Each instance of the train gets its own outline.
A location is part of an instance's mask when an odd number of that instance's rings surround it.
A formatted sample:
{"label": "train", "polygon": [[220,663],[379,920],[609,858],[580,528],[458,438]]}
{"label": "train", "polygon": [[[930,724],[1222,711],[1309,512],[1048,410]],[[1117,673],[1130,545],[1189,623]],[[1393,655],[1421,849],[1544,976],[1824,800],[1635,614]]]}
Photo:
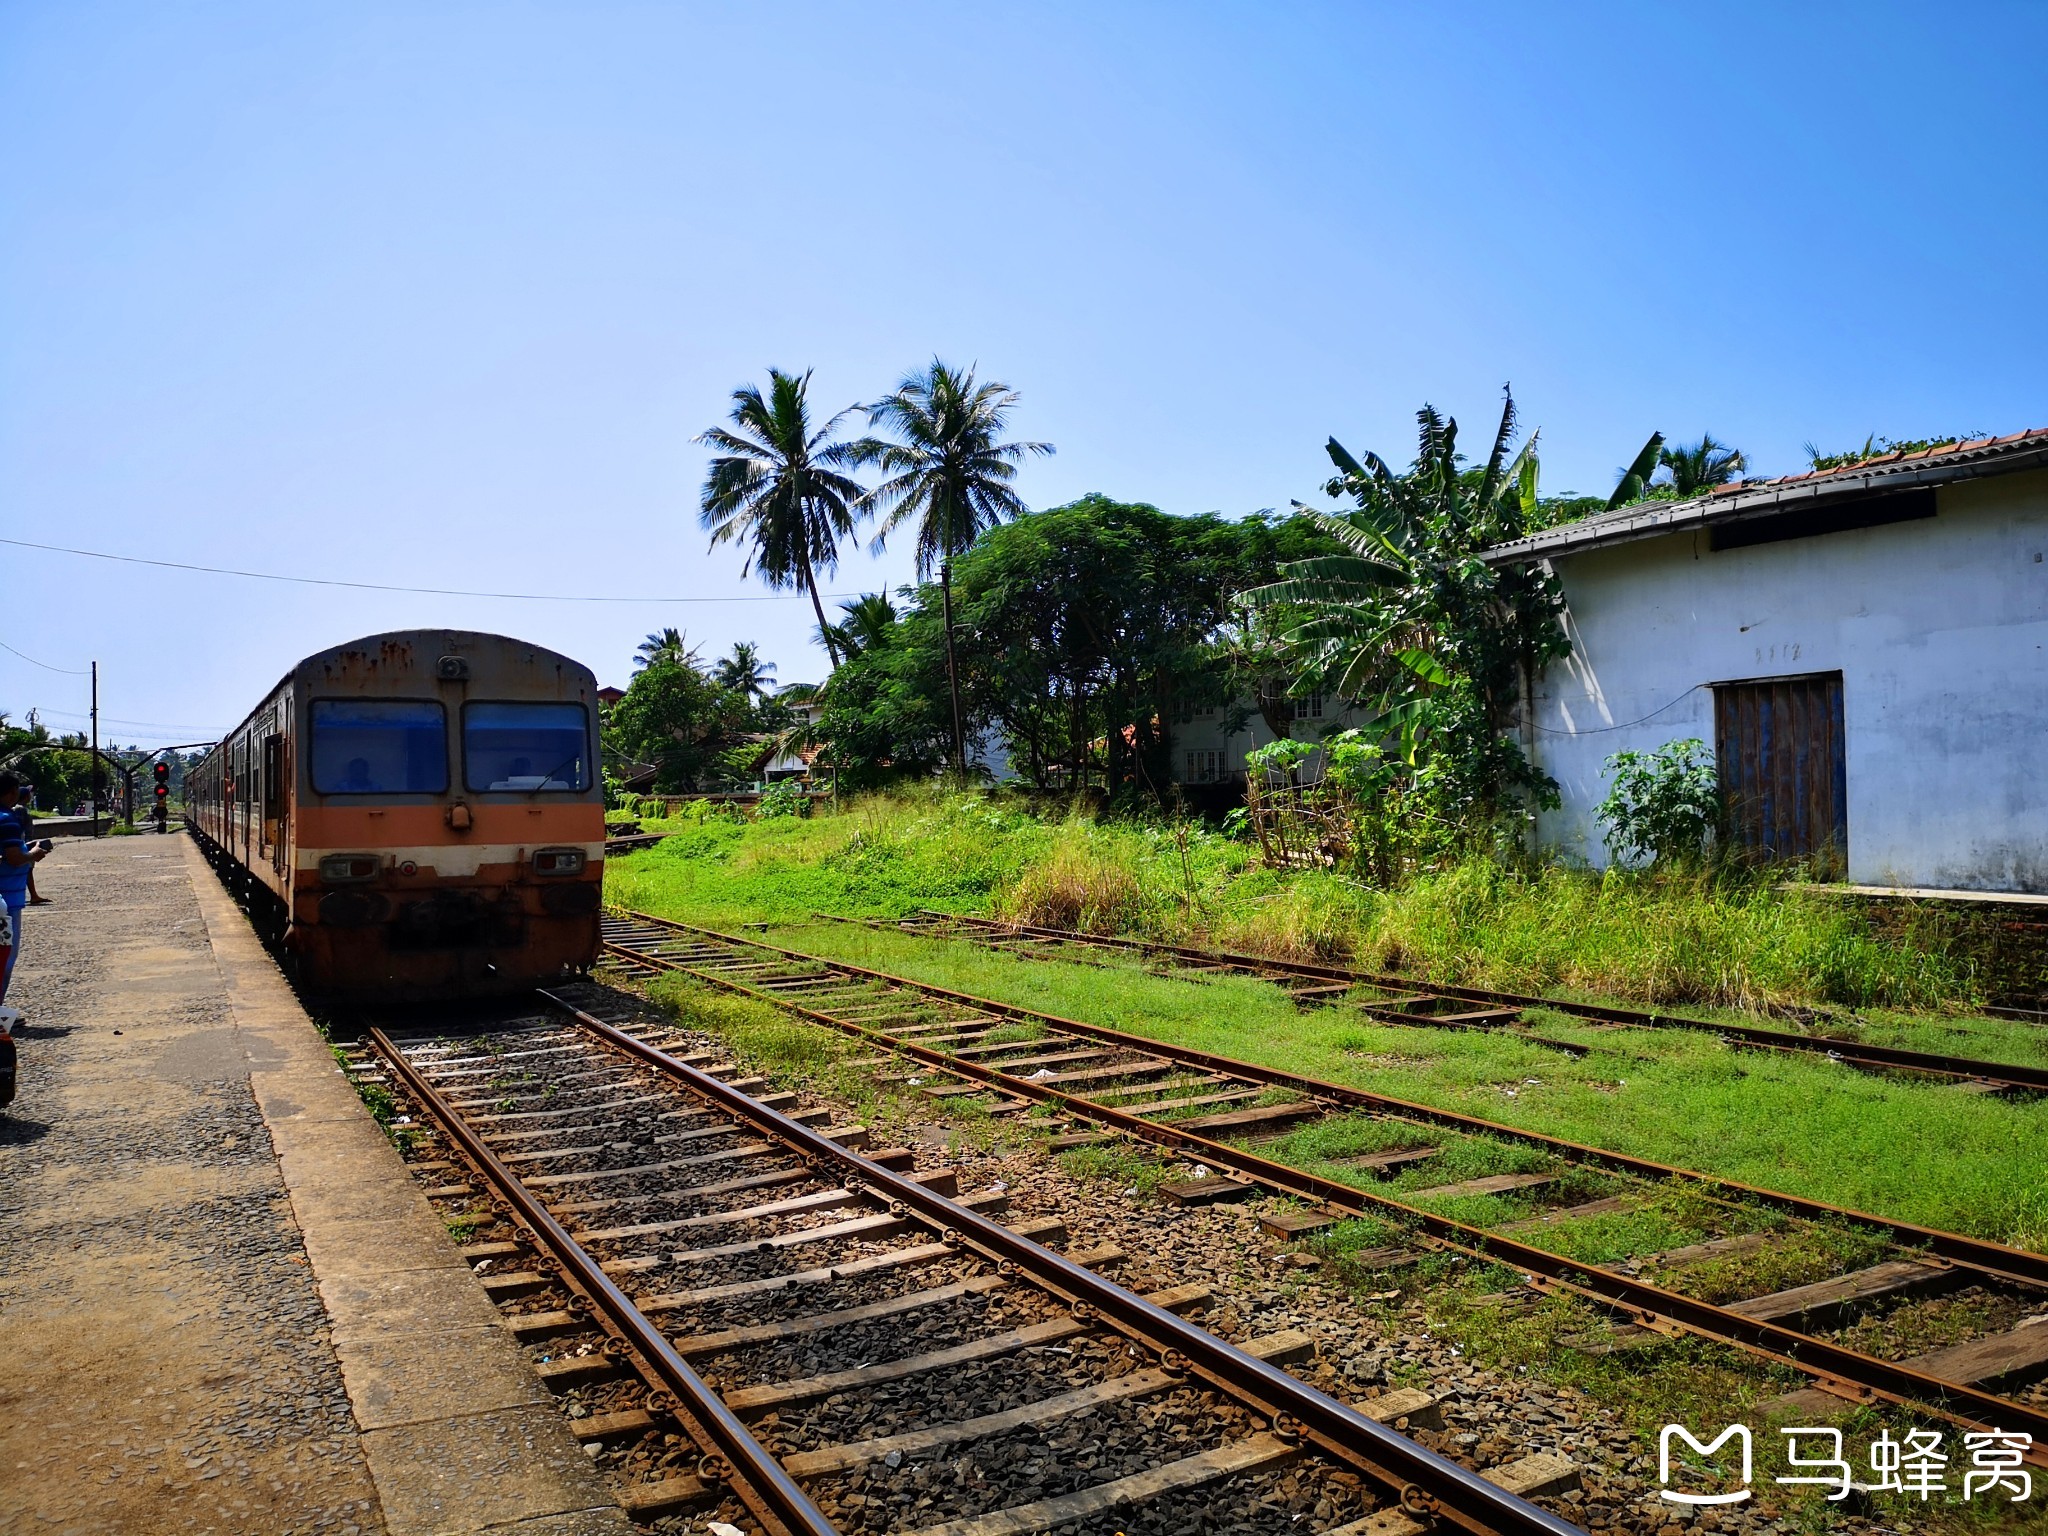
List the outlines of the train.
{"label": "train", "polygon": [[508,993],[587,972],[599,955],[604,836],[596,683],[592,670],[566,656],[507,636],[452,630],[405,630],[356,639],[304,658],[185,778],[183,821],[267,938],[280,945],[304,989],[339,1001],[389,1004]]}

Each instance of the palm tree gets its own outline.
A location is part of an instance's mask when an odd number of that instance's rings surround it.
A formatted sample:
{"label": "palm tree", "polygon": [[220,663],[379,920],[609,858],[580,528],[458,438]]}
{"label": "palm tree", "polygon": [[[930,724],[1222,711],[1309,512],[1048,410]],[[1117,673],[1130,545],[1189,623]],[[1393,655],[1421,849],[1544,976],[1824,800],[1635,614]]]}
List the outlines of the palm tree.
{"label": "palm tree", "polygon": [[1671,475],[1671,485],[1681,497],[1692,498],[1735,480],[1746,468],[1744,454],[1712,438],[1711,434],[1704,434],[1696,445],[1663,449],[1658,461]]}
{"label": "palm tree", "polygon": [[900,614],[885,593],[870,593],[840,603],[843,621],[830,627],[833,638],[844,654],[850,657],[862,653],[887,640],[889,633]]}
{"label": "palm tree", "polygon": [[689,646],[682,631],[671,627],[647,635],[636,650],[635,673],[657,665],[697,666],[699,659],[698,648]]}
{"label": "palm tree", "polygon": [[757,646],[750,642],[735,642],[731,655],[715,663],[712,674],[713,679],[723,686],[745,694],[750,699],[765,697],[776,671],[776,663],[762,661]]}
{"label": "palm tree", "polygon": [[[857,461],[854,444],[832,441],[832,435],[852,407],[831,417],[820,429],[812,429],[807,397],[810,372],[798,376],[770,368],[768,394],[751,384],[735,389],[729,427],[712,427],[695,440],[719,451],[709,465],[701,496],[701,514],[713,546],[743,538],[749,546],[746,571],[756,569],[772,589],[800,586],[809,592],[820,627],[826,626],[816,573],[835,569],[840,538],[851,533],[863,488],[840,469]],[[828,636],[826,643],[832,666],[838,666],[839,652]]]}
{"label": "palm tree", "polygon": [[924,579],[937,567],[942,593],[955,765],[964,774],[965,762],[950,593],[950,565],[984,530],[1028,510],[1010,485],[1023,459],[1055,451],[1047,442],[1003,442],[1000,435],[1019,396],[1004,383],[977,383],[972,367],[960,371],[935,358],[926,370],[906,375],[894,392],[866,408],[869,421],[895,434],[897,442],[868,438],[856,445],[859,462],[876,464],[888,477],[869,494],[867,504],[883,517],[872,547],[881,550],[888,536],[907,521],[916,523],[916,569]]}

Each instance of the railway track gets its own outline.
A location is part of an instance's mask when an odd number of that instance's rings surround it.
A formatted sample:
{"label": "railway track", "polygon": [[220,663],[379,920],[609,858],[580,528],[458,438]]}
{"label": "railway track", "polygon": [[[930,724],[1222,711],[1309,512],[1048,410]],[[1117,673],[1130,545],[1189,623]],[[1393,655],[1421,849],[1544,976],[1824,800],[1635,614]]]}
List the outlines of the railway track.
{"label": "railway track", "polygon": [[1181,975],[1247,975],[1274,982],[1303,1004],[1350,1006],[1384,1021],[1426,1027],[1496,1030],[1538,1045],[1585,1054],[1585,1049],[1544,1037],[1522,1026],[1528,1009],[1550,1009],[1600,1026],[1675,1029],[1712,1034],[1739,1048],[1819,1056],[1866,1071],[1904,1073],[1984,1091],[2030,1094],[2048,1092],[2048,1069],[1869,1044],[1840,1037],[1737,1025],[1682,1015],[1562,1001],[1475,988],[1431,986],[1408,979],[1318,963],[1290,961],[1141,940],[1102,936],[928,911],[900,920],[838,918],[818,913],[821,920],[970,941],[1011,953],[1053,954],[1092,949],[1144,956]]}
{"label": "railway track", "polygon": [[[1303,1234],[1343,1217],[1380,1217],[1403,1235],[1363,1262],[1395,1270],[1433,1251],[1508,1266],[1536,1290],[1576,1296],[1619,1321],[1601,1347],[1629,1347],[1654,1335],[1698,1335],[1802,1375],[1820,1392],[1855,1403],[1895,1403],[1966,1427],[2031,1434],[2037,1463],[2048,1464],[2048,1257],[1755,1187],[957,992],[777,946],[633,913],[607,920],[607,951],[616,964],[645,976],[672,971],[763,1000],[867,1042],[937,1078],[923,1090],[938,1097],[974,1096],[996,1115],[1050,1106],[1077,1128],[1050,1141],[1055,1150],[1121,1134],[1195,1161],[1212,1172],[1164,1192],[1189,1202],[1265,1190],[1298,1198],[1308,1208],[1276,1229]],[[1576,1226],[1642,1209],[1671,1188],[1704,1198],[1716,1228],[1675,1248],[1596,1265],[1556,1251]],[[1759,1295],[1721,1295],[1706,1277],[1738,1255],[1813,1240],[1816,1264],[1828,1260],[1830,1234],[1861,1254],[1854,1263]],[[1351,1183],[1268,1156],[1275,1139],[1313,1123],[1357,1125],[1370,1149],[1343,1168]],[[1427,1167],[1473,1136],[1541,1152],[1543,1169],[1430,1186]],[[1876,1316],[1878,1337],[1912,1338],[1936,1311],[1959,1317],[1966,1302],[1978,1323],[1946,1334],[1942,1348],[1880,1354],[1861,1348]],[[1539,1200],[1549,1190],[1572,1202],[1485,1224],[1453,1219],[1437,1208],[1477,1195]]]}
{"label": "railway track", "polygon": [[[1560,1457],[1537,1455],[1482,1476],[1428,1451],[1394,1427],[1430,1410],[1431,1395],[1409,1389],[1354,1409],[1282,1370],[1309,1342],[1289,1331],[1233,1347],[1182,1316],[1208,1296],[1199,1281],[1140,1297],[1101,1276],[1115,1250],[1055,1252],[1067,1236],[1055,1221],[1004,1223],[1001,1191],[959,1192],[950,1171],[911,1172],[908,1150],[864,1152],[865,1132],[748,1079],[715,1052],[663,1049],[675,1032],[608,1021],[545,992],[541,1015],[443,1035],[368,1033],[388,1082],[438,1134],[447,1159],[416,1164],[445,1181],[428,1193],[470,1206],[482,1194],[503,1220],[499,1231],[465,1249],[521,1340],[551,1343],[540,1373],[553,1389],[576,1394],[577,1432],[592,1447],[651,1437],[665,1450],[624,1502],[643,1520],[685,1510],[776,1533],[911,1531],[927,1536],[1013,1536],[1060,1527],[1152,1533],[1270,1529],[1275,1484],[1307,1477],[1336,1519],[1287,1527],[1353,1536],[1418,1536],[1427,1529],[1566,1536],[1578,1529],[1522,1498],[1559,1481]],[[1088,1425],[1110,1449],[1080,1459],[1047,1454],[1047,1435]]]}

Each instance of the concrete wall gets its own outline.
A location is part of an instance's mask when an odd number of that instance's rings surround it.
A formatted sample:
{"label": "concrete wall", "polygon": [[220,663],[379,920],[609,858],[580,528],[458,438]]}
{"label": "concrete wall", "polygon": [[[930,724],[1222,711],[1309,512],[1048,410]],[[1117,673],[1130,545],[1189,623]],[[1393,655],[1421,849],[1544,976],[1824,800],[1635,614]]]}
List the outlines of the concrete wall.
{"label": "concrete wall", "polygon": [[2048,471],[1968,481],[1939,491],[1935,518],[1713,553],[1703,531],[1560,557],[1555,565],[1570,604],[1575,653],[1549,669],[1535,692],[1536,760],[1559,784],[1565,804],[1538,824],[1545,842],[1600,866],[1608,857],[1593,811],[1608,788],[1603,762],[1611,754],[1695,736],[1713,745],[1712,683],[1840,670],[1844,679],[1850,880],[1993,891],[2048,891]]}

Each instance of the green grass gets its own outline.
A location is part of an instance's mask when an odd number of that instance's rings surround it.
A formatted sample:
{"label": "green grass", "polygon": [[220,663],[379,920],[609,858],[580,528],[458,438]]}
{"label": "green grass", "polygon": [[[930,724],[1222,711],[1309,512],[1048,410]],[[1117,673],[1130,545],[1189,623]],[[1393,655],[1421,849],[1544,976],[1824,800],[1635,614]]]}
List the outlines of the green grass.
{"label": "green grass", "polygon": [[1070,1149],[1057,1155],[1057,1164],[1070,1178],[1085,1182],[1105,1182],[1149,1196],[1167,1179],[1167,1165],[1157,1158],[1116,1142]]}
{"label": "green grass", "polygon": [[892,1076],[920,1076],[915,1064],[907,1061],[889,1077],[849,1062],[874,1052],[864,1042],[794,1018],[770,1004],[672,974],[657,978],[647,987],[649,997],[682,1027],[718,1036],[746,1068],[769,1075],[779,1088],[796,1088],[838,1102],[865,1123],[879,1139],[916,1122],[949,1121],[967,1143],[983,1147],[995,1141],[998,1127],[987,1106],[960,1097],[936,1100],[917,1092],[914,1082],[892,1080]]}
{"label": "green grass", "polygon": [[[846,814],[745,824],[709,820],[607,869],[612,901],[715,927],[768,921],[774,941],[965,991],[1345,1083],[1498,1122],[1924,1224],[2048,1250],[2048,1101],[2010,1102],[1901,1078],[1858,1073],[1818,1058],[1731,1051],[1709,1034],[1675,1030],[1596,1031],[1560,1013],[1531,1012],[1539,1033],[1591,1047],[1580,1060],[1515,1038],[1380,1024],[1341,1008],[1300,1012],[1275,987],[1251,978],[1152,974],[1139,959],[1097,950],[1086,964],[1017,959],[962,942],[808,920],[814,911],[898,916],[921,907],[1018,912],[1069,888],[1080,871],[1107,869],[1094,909],[1131,931],[1307,953],[1348,946],[1360,961],[1524,989],[1541,983],[1613,1000],[1687,993],[1725,1002],[1782,996],[1838,1010],[1819,1027],[1913,1048],[2048,1065],[2048,1030],[1912,1007],[1956,985],[1937,952],[1881,945],[1857,928],[1849,905],[1769,888],[1456,869],[1387,896],[1325,874],[1291,878],[1249,867],[1243,846],[1199,830],[1189,836],[1186,864],[1172,830],[1041,818],[1000,797],[929,795],[859,801]],[[1396,1187],[1455,1182],[1443,1160],[1406,1173]],[[1890,999],[1892,1011],[1838,1012],[1875,994]],[[1460,1210],[1513,1213],[1513,1199]],[[1795,1022],[1730,1013],[1782,1029]]]}
{"label": "green grass", "polygon": [[839,814],[762,821],[676,819],[665,842],[610,862],[606,889],[616,903],[685,914],[706,925],[801,920],[814,911],[895,917],[921,907],[995,913],[1042,925],[1234,947],[1282,957],[1334,959],[1446,983],[1635,1003],[1774,1010],[1827,1010],[1846,1029],[1901,1029],[1899,1021],[1857,1021],[1846,1010],[1942,1011],[1975,995],[1979,978],[1950,942],[1956,918],[1923,909],[1890,941],[1877,936],[1855,906],[1813,888],[1785,888],[1761,878],[1594,875],[1552,866],[1517,871],[1477,858],[1383,892],[1333,872],[1280,873],[1255,865],[1249,845],[1195,825],[1168,827],[1039,816],[1018,798],[930,792],[861,798]]}
{"label": "green grass", "polygon": [[[713,927],[770,922],[771,941],[942,985],[1763,1186],[2048,1251],[2048,1101],[2013,1103],[1799,1057],[1734,1052],[1700,1032],[1594,1030],[1558,1011],[1532,1011],[1538,1032],[1591,1048],[1580,1060],[1515,1038],[1384,1025],[1338,1008],[1299,1012],[1274,986],[1248,978],[1153,974],[1140,959],[1103,952],[1029,961],[960,942],[809,920],[813,911],[895,917],[924,906],[1300,956],[1348,957],[1360,966],[1583,1000],[1673,1005],[1731,1020],[2016,1063],[2048,1064],[2048,1032],[1965,1013],[1976,979],[1947,953],[1938,918],[1889,945],[1874,939],[1848,905],[1765,886],[1457,868],[1385,895],[1328,874],[1283,877],[1251,866],[1240,845],[1196,831],[1183,852],[1171,830],[1038,819],[997,798],[917,796],[860,803],[850,815],[744,826],[713,822],[609,868],[611,900]],[[1642,1183],[1567,1163],[1515,1141],[1345,1115],[1307,1125],[1259,1150],[1315,1173],[1397,1196],[1494,1172],[1537,1172],[1558,1181],[1531,1194],[1429,1201],[1442,1214],[1483,1223],[1627,1192],[1627,1209],[1521,1235],[1524,1242],[1605,1264],[1740,1232],[1767,1231],[1771,1243],[1689,1269],[1685,1289],[1709,1297],[1753,1295],[1871,1262],[1881,1246],[1853,1226],[1802,1223],[1674,1181]],[[1701,1341],[1656,1339],[1607,1355],[1566,1344],[1600,1336],[1611,1320],[1570,1298],[1522,1298],[1512,1271],[1438,1256],[1406,1269],[1376,1270],[1364,1255],[1404,1242],[1407,1225],[1395,1213],[1340,1223],[1310,1244],[1393,1330],[1413,1326],[1410,1307],[1479,1362],[1581,1386],[1651,1437],[1663,1421],[1756,1426],[1760,1481],[1781,1470],[1764,1403],[1803,1382]],[[836,1065],[806,1064],[783,1016],[751,1001],[718,1026],[762,1053],[870,1105],[862,1115],[931,1118],[959,1111]],[[1070,1176],[1149,1192],[1175,1165],[1144,1151],[1107,1143],[1060,1155]],[[1384,1183],[1345,1163],[1367,1151],[1428,1143],[1442,1152]],[[1835,1510],[1798,1492],[1768,1495],[1790,1531],[1832,1530]],[[1916,1311],[1915,1349],[1992,1325],[1959,1304],[1953,1317]],[[2003,1511],[1912,1509],[1916,1529],[1999,1529]],[[1866,1441],[1880,1417],[1862,1409],[1848,1419],[1852,1442]],[[717,995],[667,982],[692,1008]],[[989,1133],[966,1112],[962,1135]]]}
{"label": "green grass", "polygon": [[[1732,1052],[1710,1036],[1685,1031],[1556,1029],[1592,1047],[1581,1059],[1506,1037],[1381,1024],[1344,1009],[1297,1010],[1274,986],[1246,977],[1155,976],[1133,961],[1090,966],[1017,958],[960,942],[831,923],[777,927],[775,942],[951,988],[1359,1087],[1385,1095],[1892,1217],[2048,1251],[2048,1101],[2011,1102],[1849,1070],[1821,1059]],[[1550,1171],[1525,1162],[1541,1155],[1514,1143],[1452,1138],[1443,1156],[1404,1173],[1391,1188],[1418,1188],[1496,1172]],[[1334,1157],[1433,1138],[1406,1128],[1339,1121],[1308,1128],[1288,1141],[1357,1135],[1360,1142],[1319,1159],[1302,1146],[1305,1166],[1345,1178]],[[1520,1208],[1511,1198],[1479,1197],[1491,1203],[1443,1210],[1464,1219],[1510,1219]],[[1587,1200],[1607,1191],[1588,1185]]]}

